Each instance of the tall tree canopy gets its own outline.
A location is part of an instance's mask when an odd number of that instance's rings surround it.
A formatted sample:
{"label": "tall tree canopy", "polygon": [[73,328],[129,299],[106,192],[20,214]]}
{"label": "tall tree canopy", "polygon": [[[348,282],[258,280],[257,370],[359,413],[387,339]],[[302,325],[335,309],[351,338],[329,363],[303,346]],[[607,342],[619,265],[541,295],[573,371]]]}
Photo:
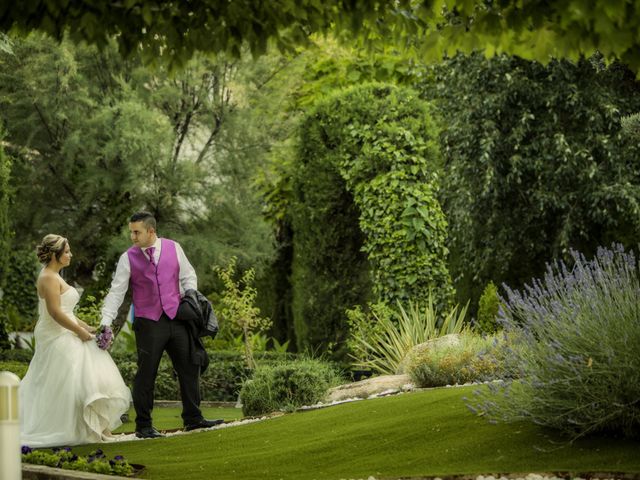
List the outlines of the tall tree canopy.
{"label": "tall tree canopy", "polygon": [[570,260],[569,249],[574,248],[589,256],[599,247],[616,241],[634,249],[640,234],[640,146],[636,140],[627,138],[620,129],[620,118],[640,109],[640,84],[629,70],[617,63],[604,68],[597,57],[575,63],[563,60],[550,62],[547,66],[502,54],[489,59],[476,54],[470,56],[458,55],[435,68],[435,84],[427,74],[423,89],[426,97],[434,101],[442,129],[440,141],[445,171],[441,199],[449,224],[450,268],[460,300],[477,299],[488,281],[518,287],[543,274],[545,263],[553,258]]}
{"label": "tall tree canopy", "polygon": [[[239,56],[242,48],[247,44],[254,54],[265,53],[268,40],[273,39],[282,51],[306,42],[309,35],[318,32],[326,32],[334,26],[342,30],[358,30],[359,26],[374,23],[379,17],[391,14],[393,3],[382,0],[355,1],[351,0],[274,0],[269,2],[214,0],[201,0],[196,2],[152,0],[112,0],[99,2],[83,0],[29,0],[12,5],[4,2],[0,7],[0,31],[13,29],[21,31],[41,30],[60,40],[67,31],[74,41],[84,41],[104,47],[112,35],[117,38],[119,50],[126,55],[140,51],[147,60],[164,59],[180,64],[192,57],[196,51],[217,53],[226,52]],[[399,8],[409,9],[409,0],[397,2]]]}
{"label": "tall tree canopy", "polygon": [[190,259],[198,270],[202,291],[211,289],[216,277],[209,266],[235,254],[243,268],[250,264],[258,270],[260,262],[271,254],[269,226],[261,220],[259,202],[252,193],[250,178],[259,159],[254,157],[251,144],[255,132],[246,130],[234,116],[241,107],[240,86],[235,81],[240,63],[196,56],[172,77],[163,68],[147,69],[133,58],[124,62],[112,44],[100,53],[94,48],[63,41],[59,44],[39,33],[13,42],[14,55],[0,52],[0,123],[4,131],[4,150],[12,161],[11,177],[15,200],[8,214],[16,233],[12,246],[29,246],[47,232],[61,233],[69,238],[76,258],[68,272],[74,280],[91,284],[97,277],[107,282],[118,254],[130,243],[122,231],[131,212],[144,207],[155,213],[163,235],[173,236],[188,249]]}
{"label": "tall tree canopy", "polygon": [[112,0],[97,2],[89,0],[27,0],[0,4],[0,31],[38,29],[61,39],[67,31],[73,40],[105,46],[111,36],[116,36],[120,51],[126,55],[140,51],[150,61],[166,59],[168,63],[183,64],[197,51],[216,53],[225,52],[239,55],[244,44],[255,54],[264,52],[271,38],[282,51],[307,42],[310,34],[336,31],[346,38],[357,36],[367,44],[381,39],[411,46],[430,58],[439,58],[444,51],[481,49],[489,52],[504,52],[547,62],[550,56],[574,58],[598,50],[608,58],[619,58],[637,72],[640,62],[640,3],[636,0],[481,0],[395,0],[273,0],[268,2],[215,0],[200,0],[196,2],[151,0]]}

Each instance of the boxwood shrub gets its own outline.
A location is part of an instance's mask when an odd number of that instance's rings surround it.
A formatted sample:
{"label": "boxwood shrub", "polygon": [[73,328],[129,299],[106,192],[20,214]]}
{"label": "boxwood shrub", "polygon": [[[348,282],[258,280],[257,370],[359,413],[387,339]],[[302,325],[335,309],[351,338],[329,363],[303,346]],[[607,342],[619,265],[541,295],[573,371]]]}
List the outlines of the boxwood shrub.
{"label": "boxwood shrub", "polygon": [[243,406],[243,414],[247,416],[254,416],[280,410],[292,410],[300,406],[314,404],[323,399],[330,387],[337,384],[339,378],[333,366],[325,362],[311,359],[289,361],[273,364],[261,364],[254,372],[252,377],[244,382],[240,395]]}

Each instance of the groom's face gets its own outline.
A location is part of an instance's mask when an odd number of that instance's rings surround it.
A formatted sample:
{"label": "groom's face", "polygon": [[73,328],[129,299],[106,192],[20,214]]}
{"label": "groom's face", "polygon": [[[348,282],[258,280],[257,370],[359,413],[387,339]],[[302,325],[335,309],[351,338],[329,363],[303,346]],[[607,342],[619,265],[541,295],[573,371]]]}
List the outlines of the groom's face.
{"label": "groom's face", "polygon": [[142,248],[146,248],[152,246],[155,242],[156,237],[155,234],[155,229],[151,228],[148,229],[142,221],[137,222],[133,222],[129,223],[129,227],[131,240],[134,245]]}

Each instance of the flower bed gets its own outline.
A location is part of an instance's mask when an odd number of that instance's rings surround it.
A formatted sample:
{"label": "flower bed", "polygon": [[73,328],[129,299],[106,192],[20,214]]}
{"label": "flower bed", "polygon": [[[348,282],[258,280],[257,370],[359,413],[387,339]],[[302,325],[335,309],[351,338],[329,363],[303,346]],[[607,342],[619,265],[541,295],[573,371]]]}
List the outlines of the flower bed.
{"label": "flower bed", "polygon": [[22,463],[41,465],[69,470],[83,471],[101,474],[133,477],[145,468],[141,465],[135,465],[129,464],[123,456],[117,455],[110,459],[106,457],[101,449],[97,449],[86,456],[79,456],[73,453],[70,447],[60,448],[56,448],[49,450],[42,449],[34,450],[27,446],[22,446]]}

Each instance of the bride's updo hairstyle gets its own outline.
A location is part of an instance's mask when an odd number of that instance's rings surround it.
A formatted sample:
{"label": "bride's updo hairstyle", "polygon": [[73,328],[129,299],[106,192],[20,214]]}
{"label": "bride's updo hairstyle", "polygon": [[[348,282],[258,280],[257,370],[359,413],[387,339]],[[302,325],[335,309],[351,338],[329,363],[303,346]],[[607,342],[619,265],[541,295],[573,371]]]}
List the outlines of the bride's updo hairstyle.
{"label": "bride's updo hairstyle", "polygon": [[47,265],[51,261],[54,256],[59,261],[68,243],[67,239],[59,235],[53,234],[48,234],[43,238],[41,242],[37,247],[36,252],[40,263]]}

